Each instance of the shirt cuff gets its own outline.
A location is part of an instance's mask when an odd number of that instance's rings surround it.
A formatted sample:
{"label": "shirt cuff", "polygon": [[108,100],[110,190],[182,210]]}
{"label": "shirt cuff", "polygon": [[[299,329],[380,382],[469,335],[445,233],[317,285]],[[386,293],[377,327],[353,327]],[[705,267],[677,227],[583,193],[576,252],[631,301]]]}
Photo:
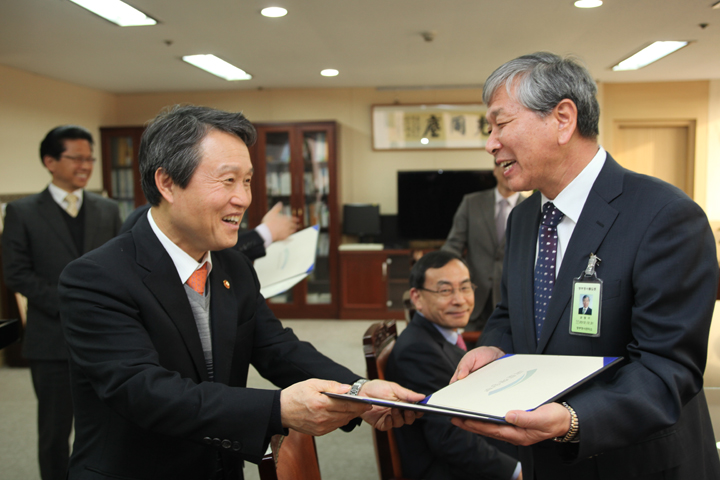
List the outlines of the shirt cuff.
{"label": "shirt cuff", "polygon": [[518,462],[515,470],[511,478],[511,480],[517,480],[519,477],[522,471],[522,467],[520,462]]}
{"label": "shirt cuff", "polygon": [[264,224],[259,224],[254,230],[260,235],[264,242],[264,247],[267,248],[272,244],[273,240],[271,232],[269,228]]}
{"label": "shirt cuff", "polygon": [[281,390],[276,390],[273,399],[271,410],[271,414],[266,435],[267,439],[277,434],[288,436],[288,430],[283,427],[281,415],[281,405],[280,398]]}

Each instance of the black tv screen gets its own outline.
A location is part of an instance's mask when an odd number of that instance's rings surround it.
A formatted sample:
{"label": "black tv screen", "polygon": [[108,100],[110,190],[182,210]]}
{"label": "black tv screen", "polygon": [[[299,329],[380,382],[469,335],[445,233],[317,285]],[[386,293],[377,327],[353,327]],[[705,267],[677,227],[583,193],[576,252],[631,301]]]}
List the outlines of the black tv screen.
{"label": "black tv screen", "polygon": [[491,170],[434,170],[432,171],[399,171],[397,176],[398,184],[398,230],[401,237],[410,240],[445,239],[451,229],[454,215],[465,194],[496,187],[497,182]]}

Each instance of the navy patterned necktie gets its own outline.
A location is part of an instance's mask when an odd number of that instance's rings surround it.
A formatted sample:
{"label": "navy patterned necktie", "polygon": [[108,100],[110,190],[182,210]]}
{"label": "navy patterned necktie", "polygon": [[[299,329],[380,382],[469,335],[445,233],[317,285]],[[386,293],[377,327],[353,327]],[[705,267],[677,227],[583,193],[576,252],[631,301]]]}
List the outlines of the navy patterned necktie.
{"label": "navy patterned necktie", "polygon": [[539,248],[534,275],[534,316],[536,335],[536,340],[539,342],[543,325],[554,286],[556,274],[556,264],[558,241],[557,226],[565,215],[555,207],[553,203],[547,202],[543,207],[541,224],[539,230]]}

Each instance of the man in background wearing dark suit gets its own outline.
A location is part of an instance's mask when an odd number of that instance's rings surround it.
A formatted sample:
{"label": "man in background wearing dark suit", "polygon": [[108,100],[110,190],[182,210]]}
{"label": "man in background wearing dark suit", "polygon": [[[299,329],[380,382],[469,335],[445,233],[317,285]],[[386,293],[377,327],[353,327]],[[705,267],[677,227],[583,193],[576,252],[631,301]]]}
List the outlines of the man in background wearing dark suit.
{"label": "man in background wearing dark suit", "polygon": [[465,195],[454,217],[452,228],[442,249],[466,258],[473,281],[477,286],[475,293],[475,306],[471,315],[466,331],[482,330],[495,307],[500,300],[500,287],[505,246],[505,230],[508,216],[514,207],[524,200],[524,196],[510,189],[500,166],[495,166],[493,173],[497,181],[496,188]]}
{"label": "man in background wearing dark suit", "polygon": [[[250,205],[253,170],[248,150],[257,136],[254,128],[242,114],[191,106],[177,106],[159,115],[145,130],[140,144],[139,161],[143,192],[152,206],[130,231],[67,266],[60,279],[61,319],[69,351],[74,402],[77,406],[74,444],[68,479],[217,480],[243,479],[243,461],[260,462],[272,435],[286,433],[289,428],[315,436],[358,423],[361,417],[375,427],[386,429],[413,421],[416,415],[328,397],[321,392],[347,393],[418,402],[423,396],[386,381],[367,381],[316,351],[309,343],[302,342],[273,315],[259,291],[258,278],[248,258],[234,249],[242,216]],[[245,388],[250,364],[281,389],[255,389]]]}
{"label": "man in background wearing dark suit", "polygon": [[[519,57],[501,66],[486,80],[483,95],[491,131],[486,148],[502,167],[512,190],[539,190],[514,210],[509,218],[501,301],[486,325],[479,347],[464,357],[454,378],[462,378],[491,360],[510,353],[623,357],[622,361],[555,402],[549,403],[531,412],[511,411],[505,416],[510,426],[455,419],[452,423],[475,432],[521,445],[520,454],[525,479],[582,480],[653,479],[676,480],[720,478],[720,463],[703,388],[709,330],[717,292],[718,268],[714,238],[704,211],[679,189],[657,179],[625,170],[597,143],[599,116],[596,84],[587,69],[574,60],[545,52]],[[603,289],[593,296],[594,309],[603,313],[583,320],[585,329],[576,328],[573,292],[598,284],[586,281],[584,272],[593,266]]]}
{"label": "man in background wearing dark suit", "polygon": [[[278,201],[263,217],[261,223],[255,229],[239,232],[235,247],[253,261],[265,256],[267,247],[274,242],[283,240],[297,231],[300,221],[297,217],[288,216],[282,213],[282,203]],[[130,214],[122,225],[119,233],[130,231],[140,218],[146,215],[151,206],[150,203],[137,208]]]}
{"label": "man in background wearing dark suit", "polygon": [[[388,359],[385,375],[387,380],[394,381],[412,390],[429,394],[447,385],[466,350],[457,329],[465,327],[474,305],[473,286],[468,268],[462,259],[451,252],[435,251],[426,254],[415,263],[410,274],[410,293],[416,312],[410,323],[400,335]],[[440,480],[482,479],[511,480],[521,478],[516,447],[471,433],[452,425],[449,417],[438,415],[427,415],[412,424],[395,431],[402,464],[403,476],[411,479]]]}
{"label": "man in background wearing dark suit", "polygon": [[61,330],[57,287],[60,274],[66,265],[83,254],[100,246],[116,235],[120,226],[119,210],[115,202],[83,190],[92,174],[94,164],[92,135],[85,129],[77,126],[60,126],[49,132],[40,145],[40,159],[53,177],[49,186],[43,191],[8,204],[2,238],[4,274],[8,287],[28,298],[27,324],[24,336],[23,354],[30,362],[33,384],[38,401],[39,462],[42,480],[65,479],[69,454],[69,437],[72,425],[73,413],[66,347]]}

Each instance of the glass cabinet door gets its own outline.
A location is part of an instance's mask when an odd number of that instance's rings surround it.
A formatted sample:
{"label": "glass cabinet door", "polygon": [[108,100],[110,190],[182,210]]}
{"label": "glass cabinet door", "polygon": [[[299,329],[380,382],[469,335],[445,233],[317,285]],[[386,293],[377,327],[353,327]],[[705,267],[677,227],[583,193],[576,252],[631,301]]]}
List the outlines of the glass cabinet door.
{"label": "glass cabinet door", "polygon": [[[280,131],[276,132],[267,132],[265,136],[265,142],[266,200],[267,210],[271,209],[277,202],[283,202],[283,213],[287,215],[293,215],[291,202],[292,190],[291,147],[289,131]],[[272,303],[293,303],[293,290],[291,289],[286,292],[267,299]]]}
{"label": "glass cabinet door", "polygon": [[133,153],[135,145],[131,136],[115,136],[110,139],[111,182],[112,188],[112,198],[118,202],[121,218],[124,220],[135,207],[134,168],[134,159]]}
{"label": "glass cabinet door", "polygon": [[110,197],[118,202],[121,217],[123,221],[136,207],[146,203],[140,184],[138,162],[138,154],[139,146],[144,127],[100,127],[101,143],[103,186]]}
{"label": "glass cabinet door", "polygon": [[303,178],[303,227],[318,225],[319,231],[315,269],[307,278],[306,304],[328,304],[332,303],[330,284],[329,252],[330,248],[328,197],[330,193],[330,186],[328,164],[328,152],[327,135],[325,131],[312,132],[307,131],[303,133],[302,144]]}

